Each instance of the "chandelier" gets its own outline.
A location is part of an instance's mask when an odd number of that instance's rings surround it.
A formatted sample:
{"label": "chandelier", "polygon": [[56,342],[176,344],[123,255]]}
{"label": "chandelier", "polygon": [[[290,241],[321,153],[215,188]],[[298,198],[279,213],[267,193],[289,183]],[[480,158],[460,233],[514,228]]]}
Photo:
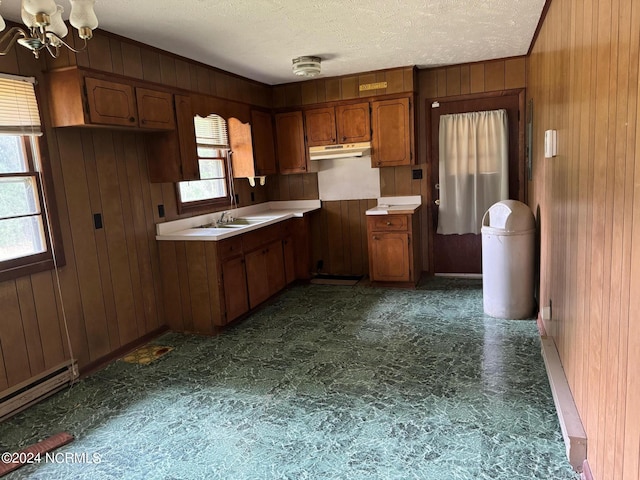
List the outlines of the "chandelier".
{"label": "chandelier", "polygon": [[[68,29],[62,17],[64,9],[61,5],[57,5],[54,0],[22,0],[21,13],[22,20],[26,27],[11,27],[0,39],[0,56],[6,55],[16,42],[31,51],[37,59],[44,48],[54,58],[58,57],[59,49],[63,46],[75,52],[83,51],[87,46],[87,40],[92,38],[94,29],[98,27],[98,20],[93,9],[96,0],[70,0],[71,6],[69,21],[72,26],[77,29],[79,38],[85,42],[81,48],[72,48],[64,39],[68,33]],[[0,15],[0,33],[4,30],[6,26],[4,19]]]}

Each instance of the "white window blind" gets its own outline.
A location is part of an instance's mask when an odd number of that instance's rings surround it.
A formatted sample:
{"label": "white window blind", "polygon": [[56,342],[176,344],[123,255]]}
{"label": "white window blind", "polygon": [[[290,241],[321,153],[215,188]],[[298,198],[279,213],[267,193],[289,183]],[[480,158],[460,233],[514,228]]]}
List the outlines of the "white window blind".
{"label": "white window blind", "polygon": [[227,125],[225,119],[218,115],[213,114],[203,118],[197,115],[194,120],[196,139],[196,144],[211,146],[217,148],[229,148],[227,129]]}
{"label": "white window blind", "polygon": [[35,79],[31,78],[0,74],[0,134],[19,135],[42,135],[39,111],[36,99],[34,87]]}

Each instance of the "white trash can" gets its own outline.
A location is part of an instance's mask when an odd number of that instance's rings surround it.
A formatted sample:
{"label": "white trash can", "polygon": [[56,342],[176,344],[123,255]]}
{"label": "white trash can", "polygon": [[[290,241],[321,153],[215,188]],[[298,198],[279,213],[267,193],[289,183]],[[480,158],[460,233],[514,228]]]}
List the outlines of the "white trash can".
{"label": "white trash can", "polygon": [[486,211],[482,222],[482,254],[483,298],[484,312],[492,317],[508,319],[523,319],[532,317],[534,306],[534,285],[535,219],[529,207],[524,203],[513,200],[506,200],[495,203]]}

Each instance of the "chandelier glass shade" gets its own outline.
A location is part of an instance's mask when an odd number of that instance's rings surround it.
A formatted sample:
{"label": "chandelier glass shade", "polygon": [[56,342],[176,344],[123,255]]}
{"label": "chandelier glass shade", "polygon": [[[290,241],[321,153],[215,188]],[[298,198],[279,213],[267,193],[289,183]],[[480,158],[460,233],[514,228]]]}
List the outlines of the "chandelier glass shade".
{"label": "chandelier glass shade", "polygon": [[[16,43],[32,51],[35,57],[39,59],[40,51],[45,50],[54,58],[58,56],[61,47],[65,47],[75,52],[83,51],[87,46],[87,41],[93,37],[93,31],[98,27],[98,20],[94,11],[95,0],[70,0],[71,7],[69,22],[78,32],[78,37],[85,43],[79,48],[74,48],[63,39],[68,35],[68,28],[63,18],[64,8],[53,0],[22,0],[21,9],[21,18],[26,28],[15,26],[8,29],[0,38],[0,56],[6,55]],[[4,19],[0,15],[0,32],[4,31],[6,27]]]}

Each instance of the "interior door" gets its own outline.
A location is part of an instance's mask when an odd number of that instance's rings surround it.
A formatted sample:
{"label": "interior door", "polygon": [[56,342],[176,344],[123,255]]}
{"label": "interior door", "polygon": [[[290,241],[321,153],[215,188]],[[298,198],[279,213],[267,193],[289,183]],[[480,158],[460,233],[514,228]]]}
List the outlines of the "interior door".
{"label": "interior door", "polygon": [[482,266],[481,235],[470,234],[458,235],[437,235],[439,190],[439,124],[441,115],[501,109],[507,109],[509,129],[509,198],[524,201],[524,191],[522,185],[524,181],[524,112],[519,113],[524,104],[524,91],[510,91],[503,94],[471,98],[471,97],[439,101],[437,106],[433,106],[433,101],[428,100],[426,107],[430,117],[430,133],[431,197],[433,201],[431,208],[431,240],[432,249],[431,256],[434,273],[480,274]]}

